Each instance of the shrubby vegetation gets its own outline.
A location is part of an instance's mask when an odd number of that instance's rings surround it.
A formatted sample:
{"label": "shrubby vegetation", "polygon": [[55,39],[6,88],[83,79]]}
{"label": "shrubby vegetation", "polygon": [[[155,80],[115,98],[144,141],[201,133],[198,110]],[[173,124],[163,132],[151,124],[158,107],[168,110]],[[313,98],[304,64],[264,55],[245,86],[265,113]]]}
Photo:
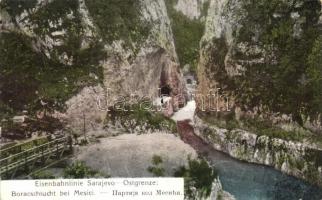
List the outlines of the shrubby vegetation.
{"label": "shrubby vegetation", "polygon": [[53,173],[49,172],[51,171],[43,170],[45,171],[40,171],[35,173],[31,175],[32,179],[54,179],[56,178]]}
{"label": "shrubby vegetation", "polygon": [[[202,159],[190,159],[189,157],[188,163],[188,167],[183,166],[176,170],[174,174],[175,177],[183,177],[185,181],[185,194],[188,198],[193,200],[193,199],[197,200],[202,198],[204,197],[208,197],[211,193],[212,188],[212,184],[214,180],[218,176],[216,170],[209,166],[209,165],[206,160]],[[198,191],[196,193],[194,190]],[[197,193],[199,196],[196,196]]]}
{"label": "shrubby vegetation", "polygon": [[308,112],[312,113],[313,114],[317,113],[321,113],[322,109],[322,35],[321,35],[317,38],[316,38],[312,48],[312,50],[308,58],[307,63],[308,61],[308,66],[306,70],[307,82],[308,87],[307,87],[310,101],[307,108]]}
{"label": "shrubby vegetation", "polygon": [[0,8],[4,7],[12,17],[14,17],[21,14],[24,10],[29,10],[35,7],[37,3],[37,0],[2,0],[4,1],[0,2]]}
{"label": "shrubby vegetation", "polygon": [[[212,189],[212,184],[214,180],[218,175],[214,168],[211,167],[205,159],[201,158],[196,159],[192,159],[188,156],[188,166],[182,166],[175,169],[173,176],[176,177],[183,177],[185,184],[184,183],[185,189],[185,197],[192,200],[197,200],[203,198],[209,197],[211,193]],[[152,158],[152,166],[149,166],[147,169],[150,173],[157,177],[161,177],[165,175],[164,173],[165,171],[162,165],[163,163],[162,157],[158,155],[154,155]]]}
{"label": "shrubby vegetation", "polygon": [[[0,58],[1,72],[1,81],[0,88],[2,92],[0,105],[5,111],[13,113],[18,112],[24,109],[32,112],[39,109],[46,109],[49,111],[53,109],[64,110],[64,102],[84,86],[97,83],[97,80],[89,76],[90,73],[101,75],[101,70],[99,66],[90,64],[100,53],[97,46],[93,46],[88,49],[79,51],[79,55],[93,55],[87,62],[82,62],[81,60],[85,61],[86,57],[81,57],[75,61],[75,65],[71,66],[67,66],[49,59],[40,53],[36,52],[32,49],[32,39],[18,33],[1,33],[0,38]],[[40,104],[40,100],[48,103],[45,108]]]}
{"label": "shrubby vegetation", "polygon": [[110,43],[115,40],[119,40],[120,39],[124,40],[127,48],[131,48],[133,50],[137,50],[137,47],[132,45],[140,45],[140,43],[144,42],[148,35],[150,30],[150,25],[142,19],[140,10],[141,6],[139,0],[108,0],[110,1],[102,0],[87,0],[85,1],[90,13],[94,20],[94,22],[98,28],[100,33],[104,40]]}
{"label": "shrubby vegetation", "polygon": [[[299,6],[294,6],[290,5],[285,1],[276,0],[272,1],[258,0],[260,1],[243,1],[242,7],[244,15],[240,21],[241,28],[233,33],[236,43],[242,43],[248,45],[252,48],[258,47],[263,51],[259,53],[247,53],[243,52],[235,46],[232,53],[233,58],[246,69],[240,76],[229,77],[225,70],[223,62],[227,53],[227,46],[225,37],[213,41],[215,47],[209,51],[211,62],[207,68],[212,68],[211,71],[215,73],[215,79],[219,81],[221,87],[230,92],[235,96],[238,105],[245,105],[245,110],[262,104],[267,111],[283,113],[292,115],[294,120],[303,126],[303,118],[309,117],[315,120],[319,113],[322,113],[322,90],[321,86],[322,74],[322,68],[321,61],[322,57],[321,44],[321,32],[318,27],[317,24],[320,13],[321,6],[319,1],[304,1],[296,2]],[[263,62],[246,62],[262,58]],[[299,15],[297,20],[295,12]],[[242,63],[239,61],[247,61]]]}
{"label": "shrubby vegetation", "polygon": [[[289,5],[287,2],[277,0],[271,1],[260,0],[244,3],[243,7],[248,13],[241,25],[243,27],[237,35],[238,42],[246,42],[259,45],[266,52],[261,56],[265,59],[263,64],[255,64],[243,65],[247,69],[245,75],[235,79],[235,91],[241,91],[237,95],[238,99],[243,103],[251,106],[260,104],[267,105],[271,111],[292,114],[294,119],[301,125],[303,123],[301,114],[309,115],[315,117],[322,112],[322,90],[321,86],[322,72],[321,57],[322,59],[321,44],[321,33],[316,25],[320,14],[321,5],[319,1],[302,1],[303,5],[297,8]],[[296,19],[290,15],[296,12],[300,15],[300,19]],[[298,21],[302,21],[297,28],[293,28]]]}
{"label": "shrubby vegetation", "polygon": [[[8,117],[23,110],[27,110],[31,115],[37,110],[45,109],[50,112],[52,110],[63,110],[65,101],[85,86],[96,84],[102,81],[103,72],[98,62],[106,56],[102,44],[98,43],[98,39],[92,38],[89,44],[85,49],[81,47],[84,32],[78,9],[78,1],[74,0],[56,0],[49,3],[41,9],[29,15],[28,20],[35,25],[34,31],[40,39],[53,32],[62,30],[66,31],[66,36],[54,36],[62,41],[62,45],[53,47],[50,52],[50,58],[34,48],[37,39],[17,32],[2,32],[0,35],[0,74],[1,78],[0,85],[1,94],[0,103],[1,117]],[[7,11],[13,16],[20,13],[18,11],[23,8],[28,10],[28,6],[24,7],[27,1],[18,1],[14,4],[13,1],[5,1],[1,3],[1,8]],[[72,65],[68,65],[61,62],[59,58],[64,52],[72,61]],[[40,101],[47,102],[46,106],[41,105]],[[50,23],[56,24],[55,27],[50,26]],[[72,17],[68,16],[72,13]],[[63,22],[60,25],[59,21]]]}
{"label": "shrubby vegetation", "polygon": [[[0,109],[4,111],[0,115],[1,118],[7,118],[23,110],[27,110],[31,114],[38,110],[45,109],[50,112],[52,110],[65,110],[64,102],[85,86],[92,85],[102,82],[103,74],[99,61],[105,59],[104,42],[100,41],[100,36],[106,42],[110,43],[115,40],[121,39],[124,40],[127,48],[132,48],[135,52],[138,46],[145,40],[149,33],[150,25],[142,20],[140,8],[140,1],[125,0],[115,0],[109,1],[97,0],[85,1],[93,20],[99,31],[99,37],[86,38],[89,43],[86,47],[82,47],[82,42],[85,36],[83,24],[79,10],[79,2],[76,0],[55,0],[46,4],[40,9],[34,12],[30,12],[36,5],[37,1],[17,1],[5,0],[0,3],[0,8],[9,13],[13,19],[25,10],[29,12],[28,16],[24,19],[33,25],[33,31],[40,39],[44,40],[47,36],[56,31],[64,31],[64,35],[49,36],[56,40],[61,41],[61,46],[55,46],[49,51],[50,55],[46,55],[41,51],[35,49],[38,38],[34,38],[17,32],[4,32],[0,34],[0,75],[1,79],[0,84],[1,95],[0,102]],[[72,65],[62,62],[60,57],[64,54],[72,61]],[[40,104],[41,101],[46,102],[46,107]]]}
{"label": "shrubby vegetation", "polygon": [[133,129],[138,126],[146,126],[146,128],[150,128],[156,130],[168,130],[174,133],[177,132],[176,127],[176,123],[172,119],[165,117],[162,113],[151,110],[153,107],[150,102],[140,102],[142,103],[123,105],[119,109],[115,108],[109,108],[109,111],[107,115],[107,122],[111,121],[114,122],[118,120],[125,126],[125,128]]}
{"label": "shrubby vegetation", "polygon": [[92,169],[85,165],[85,163],[80,161],[75,161],[77,162],[73,163],[64,170],[64,178],[80,179],[84,178],[88,178],[103,177],[107,178],[110,176],[108,175],[104,175],[97,171]]}
{"label": "shrubby vegetation", "polygon": [[314,134],[307,130],[303,129],[299,129],[291,131],[288,131],[274,125],[271,121],[263,119],[256,118],[252,119],[248,118],[242,118],[239,120],[234,119],[232,116],[228,117],[207,115],[207,114],[198,113],[198,116],[202,118],[206,122],[211,125],[214,125],[220,128],[228,129],[226,130],[230,131],[236,129],[242,129],[251,132],[260,136],[263,135],[273,138],[279,138],[288,141],[294,141],[303,142],[303,140],[313,141],[317,144],[322,144],[322,137],[318,135]]}
{"label": "shrubby vegetation", "polygon": [[[168,14],[170,18],[172,26],[172,30],[174,35],[175,44],[180,63],[182,67],[187,64],[191,65],[191,70],[194,71],[196,70],[197,64],[199,57],[199,43],[204,32],[204,22],[199,19],[194,19],[192,20],[180,12],[179,12],[174,9],[174,5],[176,4],[176,0],[166,0],[167,10],[168,10]],[[202,17],[206,15],[207,9],[208,7],[208,3],[205,3],[203,9]]]}
{"label": "shrubby vegetation", "polygon": [[[110,177],[109,175],[105,175],[101,173],[98,171],[94,170],[87,166],[84,162],[80,161],[77,161],[73,163],[65,168],[63,172],[63,178],[70,179],[74,179],[93,178],[100,178],[100,177],[104,178],[108,178]],[[59,177],[55,177],[53,173],[48,170],[43,170],[36,173],[32,174],[32,178],[35,179],[54,179]]]}
{"label": "shrubby vegetation", "polygon": [[163,161],[161,156],[155,155],[152,158],[152,166],[149,166],[147,170],[152,174],[157,177],[160,177],[164,176],[165,169],[162,166]]}
{"label": "shrubby vegetation", "polygon": [[4,146],[1,149],[0,159],[4,158],[10,155],[16,154],[27,150],[46,143],[50,141],[49,140],[48,137],[42,137],[30,141],[18,144],[15,143]]}

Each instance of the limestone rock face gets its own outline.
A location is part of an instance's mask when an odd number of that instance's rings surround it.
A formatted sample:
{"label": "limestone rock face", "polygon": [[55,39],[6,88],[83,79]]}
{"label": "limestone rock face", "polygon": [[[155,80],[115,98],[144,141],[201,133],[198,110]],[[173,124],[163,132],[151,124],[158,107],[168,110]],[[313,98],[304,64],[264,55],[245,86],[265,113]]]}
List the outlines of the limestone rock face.
{"label": "limestone rock face", "polygon": [[211,193],[209,197],[204,199],[205,200],[235,200],[235,197],[229,193],[223,190],[222,185],[219,178],[215,179],[212,185],[212,189]]}
{"label": "limestone rock face", "polygon": [[[231,113],[239,114],[246,117],[250,115],[271,120],[284,127],[301,125],[316,133],[322,133],[321,120],[321,110],[307,105],[313,105],[312,101],[317,101],[321,104],[320,98],[311,97],[300,89],[311,90],[310,73],[314,61],[306,62],[309,58],[313,58],[315,46],[320,46],[321,32],[319,19],[321,15],[321,4],[319,0],[307,2],[299,1],[293,4],[287,0],[277,0],[267,4],[263,1],[256,1],[255,6],[246,0],[211,0],[206,21],[205,32],[200,44],[200,56],[197,73],[199,82],[197,93],[205,99],[197,98],[197,105],[200,110],[211,110],[210,106],[203,102],[208,102],[210,93],[219,89],[222,97],[216,104],[216,110],[225,112],[227,98],[229,98],[229,105]],[[281,120],[283,114],[287,115],[288,120]],[[310,6],[310,15],[305,14]],[[304,56],[300,60],[298,54]],[[293,61],[285,63],[286,59]],[[290,68],[296,70],[291,73]],[[310,53],[303,53],[305,51]]]}
{"label": "limestone rock face", "polygon": [[148,37],[141,44],[136,51],[124,47],[124,41],[121,40],[113,41],[111,45],[106,45],[105,48],[108,53],[107,59],[102,62],[104,81],[103,79],[104,88],[107,90],[106,101],[107,106],[113,105],[113,103],[125,97],[134,96],[138,98],[147,98],[153,101],[160,95],[160,88],[166,86],[171,87],[171,96],[173,100],[173,108],[178,109],[180,101],[184,101],[185,91],[185,87],[177,60],[170,23],[164,1],[155,1],[143,0],[141,3],[142,20],[147,22],[151,25]]}
{"label": "limestone rock face", "polygon": [[200,18],[202,14],[202,10],[205,3],[209,1],[207,0],[178,0],[177,3],[174,8],[178,11],[179,11],[191,19],[198,19]]}
{"label": "limestone rock face", "polygon": [[104,103],[104,99],[106,91],[101,85],[97,85],[99,86],[86,87],[81,90],[78,94],[70,99],[66,102],[67,108],[65,115],[65,119],[68,123],[69,127],[73,129],[77,133],[82,133],[92,131],[96,131],[102,129],[103,122],[106,116],[107,109]]}
{"label": "limestone rock face", "polygon": [[146,97],[153,100],[160,95],[160,88],[167,86],[171,87],[171,92],[169,95],[173,98],[173,102],[175,110],[179,107],[180,103],[179,102],[184,100],[186,93],[183,78],[178,63],[172,33],[170,22],[164,1],[153,1],[145,0],[141,2],[143,19],[151,24],[150,33],[148,37],[139,48],[138,53],[123,48],[123,41],[115,41],[109,46],[107,48],[111,56],[103,62],[104,85],[109,91],[108,101],[111,103],[120,97],[133,95],[139,97]]}
{"label": "limestone rock face", "polygon": [[195,121],[196,125],[196,133],[206,141],[213,145],[214,148],[218,150],[226,153],[235,158],[249,162],[267,165],[272,167],[285,173],[308,181],[313,184],[316,184],[322,187],[322,174],[321,172],[322,164],[321,160],[322,156],[322,149],[311,144],[288,141],[276,138],[272,138],[265,136],[259,136],[253,133],[237,129],[232,130],[222,129],[212,125],[207,124],[197,117]]}
{"label": "limestone rock face", "polygon": [[[106,109],[124,97],[135,96],[140,99],[144,97],[154,101],[159,95],[161,87],[169,87],[174,110],[178,109],[186,94],[184,82],[180,70],[174,44],[170,22],[164,0],[138,0],[134,3],[125,2],[120,5],[115,5],[101,10],[99,3],[106,3],[98,1],[91,5],[91,1],[81,0],[70,0],[66,1],[56,0],[37,0],[14,4],[4,0],[1,5],[0,21],[1,33],[20,34],[30,39],[31,50],[45,57],[46,61],[55,63],[58,67],[62,66],[62,71],[79,67],[87,67],[81,77],[73,77],[74,81],[67,75],[61,81],[67,84],[74,84],[75,88],[72,92],[66,94],[66,114],[72,127],[78,129],[82,121],[81,113],[86,113],[91,119],[86,121],[86,127],[91,127],[92,120],[97,118],[96,122],[103,121],[103,111],[99,109],[93,99],[101,99],[100,105]],[[118,28],[111,26],[106,29],[100,20],[101,15],[97,16],[97,12],[103,12],[110,13],[119,11],[111,9],[118,6],[127,6],[132,9],[128,11],[134,15],[125,16],[123,20],[131,21],[131,17],[137,17],[130,26],[127,31],[120,32]],[[134,28],[146,25],[146,33],[140,33],[140,28]],[[81,102],[76,113],[73,102]],[[79,72],[65,72],[72,76]],[[40,95],[33,98],[44,98]],[[106,22],[111,23],[116,21]]]}

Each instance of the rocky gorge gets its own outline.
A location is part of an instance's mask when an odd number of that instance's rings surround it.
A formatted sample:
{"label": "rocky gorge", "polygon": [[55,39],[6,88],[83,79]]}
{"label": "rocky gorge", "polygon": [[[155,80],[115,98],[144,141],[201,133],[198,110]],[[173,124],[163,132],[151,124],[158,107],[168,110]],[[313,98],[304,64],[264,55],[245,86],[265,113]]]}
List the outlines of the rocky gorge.
{"label": "rocky gorge", "polygon": [[[260,1],[244,0],[39,0],[1,0],[0,5],[0,116],[4,131],[11,132],[4,123],[14,116],[24,113],[41,120],[44,115],[57,119],[62,125],[65,131],[73,134],[104,137],[116,136],[122,138],[124,133],[140,134],[164,132],[178,136],[195,149],[210,152],[217,150],[239,160],[268,166],[322,188],[322,86],[322,16],[321,1],[287,0]],[[224,191],[219,179],[214,179],[212,199],[229,199],[234,198]],[[164,108],[161,112],[141,110],[137,106],[145,101]],[[192,136],[184,139],[181,134],[183,123],[188,118]],[[138,139],[128,136],[137,142],[136,147],[140,150]],[[161,136],[166,142],[173,137]],[[182,145],[175,137],[174,145]],[[191,86],[191,80],[195,78],[196,85]],[[99,164],[93,162],[95,167],[99,169]],[[162,96],[171,97],[166,100]],[[139,136],[143,138],[154,136]]]}
{"label": "rocky gorge", "polygon": [[[318,97],[312,93],[308,95],[310,80],[321,86],[320,84],[309,77],[311,68],[321,69],[321,65],[310,59],[316,56],[321,58],[321,46],[320,42],[321,34],[321,4],[317,1],[304,2],[276,1],[267,3],[259,1],[251,5],[249,1],[211,1],[206,19],[205,32],[201,40],[200,58],[198,68],[198,76],[199,80],[198,91],[204,98],[196,98],[198,107],[196,125],[199,135],[213,145],[215,149],[227,153],[232,157],[247,161],[271,166],[286,173],[306,180],[314,184],[321,185],[321,160],[322,156],[321,147],[321,113],[311,100]],[[305,45],[309,53],[304,55],[301,48],[297,50],[285,49],[294,45]],[[296,60],[293,56],[297,54],[303,56],[302,60]],[[292,76],[287,69],[290,65],[294,68]],[[208,101],[214,102],[215,108],[208,107]],[[290,91],[304,86],[305,90]],[[310,15],[305,14],[306,9],[310,9]],[[213,94],[209,95],[209,91],[213,91],[215,98],[211,98]],[[304,37],[313,37],[311,42]],[[319,51],[315,55],[315,44]],[[286,67],[284,61],[290,60]],[[229,107],[227,110],[227,99],[229,99]],[[288,80],[283,74],[292,78]],[[301,77],[305,79],[305,83],[301,81]],[[302,94],[306,98],[300,98]],[[296,76],[298,80],[294,82]]]}

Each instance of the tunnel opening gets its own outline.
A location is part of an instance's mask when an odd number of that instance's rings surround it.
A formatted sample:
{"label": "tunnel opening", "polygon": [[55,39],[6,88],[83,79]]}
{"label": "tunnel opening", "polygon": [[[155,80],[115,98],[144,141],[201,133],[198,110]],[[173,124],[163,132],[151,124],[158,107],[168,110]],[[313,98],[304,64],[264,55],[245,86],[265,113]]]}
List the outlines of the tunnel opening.
{"label": "tunnel opening", "polygon": [[169,85],[165,85],[161,87],[161,96],[170,96],[171,92],[171,87]]}
{"label": "tunnel opening", "polygon": [[192,84],[192,81],[189,77],[186,81],[187,84]]}

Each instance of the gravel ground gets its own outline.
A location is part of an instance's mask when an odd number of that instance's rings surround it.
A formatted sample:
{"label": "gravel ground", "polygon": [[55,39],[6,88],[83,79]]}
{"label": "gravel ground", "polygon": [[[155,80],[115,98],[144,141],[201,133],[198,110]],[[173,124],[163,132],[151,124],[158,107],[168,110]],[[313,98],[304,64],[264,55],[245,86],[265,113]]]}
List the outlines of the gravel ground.
{"label": "gravel ground", "polygon": [[141,135],[131,134],[126,134],[114,137],[104,138],[100,139],[100,142],[92,145],[80,147],[77,153],[76,159],[84,161],[89,166],[94,169],[110,175],[113,177],[147,177],[152,176],[147,170],[148,167],[152,165],[151,161],[154,154],[162,157],[163,161],[162,166],[165,170],[165,176],[172,176],[174,169],[187,163],[187,158],[190,154],[193,159],[197,157],[195,150],[187,144],[186,144],[177,137],[171,134],[157,133],[152,134]]}

